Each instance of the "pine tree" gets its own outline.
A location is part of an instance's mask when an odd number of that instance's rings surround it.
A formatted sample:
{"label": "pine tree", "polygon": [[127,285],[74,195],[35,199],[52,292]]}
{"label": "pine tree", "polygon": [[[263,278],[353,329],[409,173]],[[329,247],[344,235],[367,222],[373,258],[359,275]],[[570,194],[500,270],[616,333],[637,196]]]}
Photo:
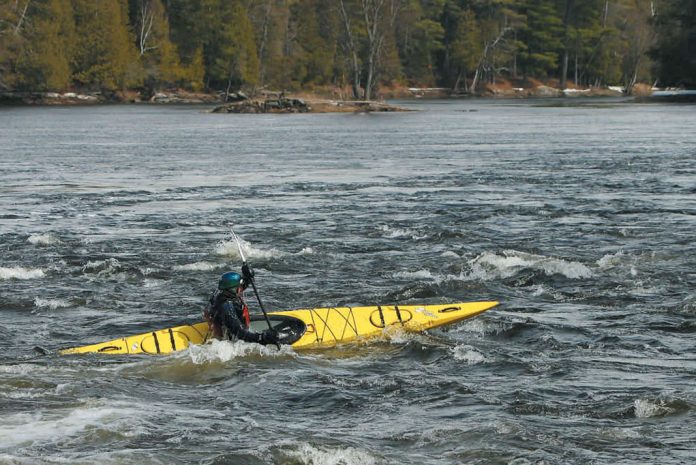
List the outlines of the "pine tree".
{"label": "pine tree", "polygon": [[692,0],[664,0],[657,5],[655,22],[658,42],[652,53],[656,61],[656,71],[661,85],[668,86],[681,86],[689,88],[696,88],[696,3]]}
{"label": "pine tree", "polygon": [[206,5],[207,9],[205,17],[210,27],[203,43],[204,58],[206,62],[206,74],[209,87],[230,90],[246,85],[253,86],[258,85],[259,69],[259,64],[252,26],[241,1],[213,0],[207,0]]}
{"label": "pine tree", "polygon": [[525,50],[520,53],[519,60],[525,78],[534,77],[547,77],[553,74],[558,68],[558,58],[563,46],[562,42],[563,32],[563,22],[556,9],[552,0],[524,0],[521,9],[521,13],[526,16],[526,24],[520,32],[519,38],[525,45]]}
{"label": "pine tree", "polygon": [[481,31],[473,11],[468,8],[458,13],[455,31],[451,45],[451,59],[453,67],[457,70],[457,77],[452,87],[455,92],[458,92],[462,86],[465,92],[469,92],[467,76],[474,73],[478,66],[481,55],[483,51],[483,43],[481,37]]}
{"label": "pine tree", "polygon": [[127,4],[125,0],[112,0],[105,2],[94,2],[90,0],[72,0],[75,12],[76,31],[79,38],[76,53],[74,78],[80,85],[91,88],[101,88],[112,90],[141,86],[142,81],[142,70],[139,65],[134,45],[135,41],[128,24]]}
{"label": "pine tree", "polygon": [[181,65],[176,47],[170,39],[170,28],[167,15],[160,0],[130,0],[130,21],[135,27],[136,44],[144,76],[146,86],[152,90],[158,86],[167,85],[181,85],[191,87],[191,83],[186,80],[186,69]]}
{"label": "pine tree", "polygon": [[418,85],[433,86],[440,79],[437,64],[439,53],[444,50],[444,41],[445,31],[440,21],[444,8],[444,1],[434,1],[425,5],[417,1],[411,1],[402,13],[396,26],[397,42],[399,46],[399,54],[403,63],[403,72],[408,76],[410,81]]}

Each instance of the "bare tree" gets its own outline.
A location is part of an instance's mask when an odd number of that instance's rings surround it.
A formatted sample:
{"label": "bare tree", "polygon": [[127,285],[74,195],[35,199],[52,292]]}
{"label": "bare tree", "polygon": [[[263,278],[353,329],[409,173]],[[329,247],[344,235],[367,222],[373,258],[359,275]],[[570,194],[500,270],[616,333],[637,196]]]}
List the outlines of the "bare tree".
{"label": "bare tree", "polygon": [[380,59],[382,55],[386,39],[388,34],[393,31],[395,22],[400,12],[406,4],[403,0],[361,0],[364,19],[368,42],[368,53],[366,65],[366,80],[364,92],[364,98],[368,100],[372,98],[379,73]]}
{"label": "bare tree", "polygon": [[266,56],[266,53],[270,22],[272,18],[271,14],[273,9],[273,0],[265,0],[262,5],[263,13],[263,18],[261,26],[260,40],[258,46],[258,54],[260,66],[260,82],[263,86],[265,82]]}
{"label": "bare tree", "polygon": [[139,0],[137,32],[138,36],[138,44],[140,56],[142,56],[149,51],[158,48],[158,45],[151,45],[150,43],[152,39],[154,22],[156,13],[151,0]]}
{"label": "bare tree", "polygon": [[347,12],[344,0],[339,0],[339,12],[343,23],[345,36],[344,47],[350,58],[350,63],[351,73],[353,76],[351,81],[353,96],[356,100],[360,96],[361,70],[356,43],[351,22],[351,18]]}
{"label": "bare tree", "polygon": [[491,71],[495,72],[494,65],[492,59],[493,53],[502,42],[508,32],[512,31],[512,28],[508,27],[504,27],[499,32],[497,36],[485,42],[484,48],[473,78],[470,91],[475,92],[477,86],[482,74],[487,71]]}

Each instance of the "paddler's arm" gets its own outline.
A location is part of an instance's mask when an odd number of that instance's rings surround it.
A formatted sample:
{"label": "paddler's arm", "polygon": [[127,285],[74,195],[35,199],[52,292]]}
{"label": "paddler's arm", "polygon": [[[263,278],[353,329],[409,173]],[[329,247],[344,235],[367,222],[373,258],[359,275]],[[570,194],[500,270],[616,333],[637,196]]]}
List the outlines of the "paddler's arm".
{"label": "paddler's arm", "polygon": [[259,333],[245,329],[242,324],[236,316],[233,309],[226,304],[225,319],[225,325],[230,333],[234,335],[237,339],[249,342],[258,343],[264,345],[277,343],[278,336],[276,332],[268,330]]}

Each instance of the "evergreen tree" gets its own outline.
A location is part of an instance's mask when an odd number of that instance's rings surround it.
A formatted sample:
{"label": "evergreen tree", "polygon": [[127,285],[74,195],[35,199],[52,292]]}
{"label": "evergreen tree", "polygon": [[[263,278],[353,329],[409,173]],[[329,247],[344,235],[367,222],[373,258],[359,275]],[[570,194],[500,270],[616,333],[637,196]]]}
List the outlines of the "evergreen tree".
{"label": "evergreen tree", "polygon": [[206,5],[208,9],[205,16],[208,22],[208,33],[203,43],[204,59],[206,63],[206,74],[209,87],[230,90],[246,85],[254,86],[258,84],[259,64],[252,26],[241,1],[213,0],[207,0]]}
{"label": "evergreen tree", "polygon": [[661,85],[668,86],[683,86],[689,88],[696,88],[696,3],[692,0],[664,0],[658,4],[655,21],[657,33],[657,46],[653,49],[652,53],[656,60],[656,71]]}
{"label": "evergreen tree", "polygon": [[71,64],[76,39],[71,5],[69,0],[35,0],[30,4],[25,14],[23,35],[25,39],[17,57],[16,68],[18,75],[15,85],[17,89],[32,90],[60,90],[69,87],[71,83]]}
{"label": "evergreen tree", "polygon": [[397,41],[399,48],[399,54],[403,64],[403,72],[412,83],[419,85],[432,86],[440,79],[437,64],[439,53],[444,50],[444,41],[445,31],[440,21],[446,3],[441,0],[425,3],[417,1],[410,1],[407,8],[403,11],[396,26]]}
{"label": "evergreen tree", "polygon": [[451,88],[457,93],[462,86],[465,92],[469,92],[468,83],[468,75],[473,75],[478,67],[483,50],[483,42],[481,38],[481,31],[473,10],[468,8],[459,12],[456,22],[456,27],[453,35],[450,49],[452,66],[456,70],[457,76]]}
{"label": "evergreen tree", "polygon": [[138,63],[136,50],[134,46],[135,41],[128,23],[128,6],[125,0],[112,0],[104,2],[96,2],[89,0],[73,0],[76,30],[79,39],[76,52],[74,78],[80,85],[90,88],[101,88],[112,90],[141,86],[142,80],[142,71]]}
{"label": "evergreen tree", "polygon": [[151,90],[160,85],[170,85],[174,84],[183,85],[188,87],[195,86],[195,83],[188,82],[186,68],[181,65],[176,47],[170,39],[170,28],[167,15],[160,0],[130,0],[129,4],[130,10],[130,22],[134,25],[136,42],[140,62],[144,72],[145,85]]}
{"label": "evergreen tree", "polygon": [[558,56],[563,47],[562,41],[563,33],[563,22],[556,9],[552,0],[523,0],[521,11],[526,17],[526,24],[520,32],[520,39],[525,45],[525,50],[520,53],[519,62],[525,78],[534,77],[546,78],[553,74],[558,68]]}
{"label": "evergreen tree", "polygon": [[327,13],[322,7],[322,0],[307,0],[295,4],[291,9],[291,16],[295,25],[296,35],[294,51],[292,58],[295,63],[293,77],[300,87],[309,85],[326,84],[331,81],[333,68],[333,58],[335,54],[335,36],[325,29],[321,28],[321,15]]}

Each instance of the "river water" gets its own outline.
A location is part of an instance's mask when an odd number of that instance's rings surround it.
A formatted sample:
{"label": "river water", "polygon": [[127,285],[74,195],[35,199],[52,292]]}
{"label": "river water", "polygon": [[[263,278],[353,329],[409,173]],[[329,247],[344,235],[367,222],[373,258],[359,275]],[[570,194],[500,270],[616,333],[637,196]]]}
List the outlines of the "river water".
{"label": "river water", "polygon": [[[617,100],[560,105],[542,101],[406,101],[415,112],[389,114],[219,115],[195,106],[110,106],[0,109],[0,464],[282,464],[307,465],[428,464],[684,464],[696,461],[696,294],[696,106],[637,105]],[[169,356],[40,356],[35,345],[50,351],[200,320],[201,309],[221,273],[241,263],[229,230],[231,223],[242,240],[267,308],[274,310],[318,306],[499,300],[502,305],[467,322],[424,334],[398,335],[369,344],[306,352],[219,341]]]}

